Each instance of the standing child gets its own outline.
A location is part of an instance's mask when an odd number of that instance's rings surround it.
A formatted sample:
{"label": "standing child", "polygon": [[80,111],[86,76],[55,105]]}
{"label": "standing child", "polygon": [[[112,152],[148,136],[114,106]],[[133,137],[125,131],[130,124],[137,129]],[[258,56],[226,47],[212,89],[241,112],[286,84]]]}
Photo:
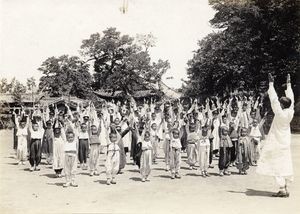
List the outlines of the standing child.
{"label": "standing child", "polygon": [[91,127],[89,139],[90,139],[90,176],[97,175],[99,175],[97,168],[98,166],[98,162],[100,154],[100,140],[99,136],[101,131],[101,122],[98,127],[98,129],[96,125],[92,125]]}
{"label": "standing child", "polygon": [[114,184],[116,184],[115,178],[119,170],[120,158],[120,149],[118,145],[118,140],[119,142],[117,131],[115,130],[111,130],[110,134],[109,132],[109,137],[107,145],[108,145],[107,152],[106,162],[105,162],[107,181],[107,185]]}
{"label": "standing child", "polygon": [[24,116],[22,118],[19,123],[18,118],[15,113],[16,112],[13,112],[17,129],[16,135],[17,137],[17,158],[19,162],[18,161],[19,166],[20,164],[25,165],[25,162],[27,158],[27,145],[28,127],[28,119],[27,117],[27,121]]}
{"label": "standing child", "polygon": [[82,123],[81,126],[81,128],[78,135],[79,145],[78,153],[78,157],[80,164],[80,165],[83,170],[87,170],[87,164],[86,166],[88,153],[89,145],[89,140],[88,127],[86,123]]}
{"label": "standing child", "polygon": [[181,150],[182,146],[181,145],[180,134],[179,129],[173,129],[171,137],[170,146],[170,163],[171,175],[171,179],[175,179],[176,178],[180,179],[181,177],[179,173],[181,162]]}
{"label": "standing child", "polygon": [[[163,141],[163,145],[164,157],[166,166],[165,171],[169,171],[170,167],[170,133],[171,135],[170,130],[172,128],[172,124],[169,122],[167,122],[167,126],[166,128],[165,126],[164,132],[163,139],[164,137]],[[165,123],[166,125],[166,122],[164,122]]]}
{"label": "standing child", "polygon": [[156,123],[152,123],[151,125],[150,134],[150,138],[152,145],[152,162],[155,163],[156,163],[156,161],[158,154],[159,139],[158,134],[158,129],[159,131],[160,127],[158,127]]}
{"label": "standing child", "polygon": [[220,176],[226,175],[230,175],[231,173],[227,170],[229,166],[230,162],[230,148],[232,147],[232,143],[230,138],[228,134],[228,130],[226,127],[222,127],[221,131],[220,146],[219,166],[220,173],[219,171]]}
{"label": "standing child", "polygon": [[59,178],[63,176],[61,174],[64,167],[65,158],[64,157],[64,151],[65,141],[66,139],[64,130],[59,122],[60,121],[56,121],[54,125],[54,130],[53,149],[53,170],[55,171],[56,175]]}
{"label": "standing child", "polygon": [[210,146],[210,141],[208,133],[208,128],[205,126],[203,126],[201,132],[200,138],[198,146],[199,156],[199,163],[200,169],[199,167],[200,172],[203,177],[209,176],[208,171],[209,164]]}
{"label": "standing child", "polygon": [[230,122],[229,128],[230,138],[232,142],[232,146],[233,145],[230,150],[231,150],[231,155],[230,153],[231,158],[230,162],[230,166],[235,166],[236,157],[238,140],[238,125],[236,123],[232,122]]}
{"label": "standing child", "polygon": [[[251,165],[256,166],[259,158],[260,150],[260,143],[262,135],[260,130],[260,126],[257,119],[254,119],[252,123],[249,127],[250,131],[249,136],[251,141],[250,142],[251,160]],[[262,121],[264,121],[263,119]]]}
{"label": "standing child", "polygon": [[219,152],[220,144],[220,128],[221,122],[219,116],[218,110],[214,110],[212,113],[213,116],[212,121],[212,146],[213,154],[217,154]]}
{"label": "standing child", "polygon": [[151,158],[152,152],[152,144],[150,140],[150,133],[151,132],[147,131],[141,136],[143,137],[142,144],[142,153],[140,162],[140,171],[142,178],[142,182],[149,181],[149,180],[148,176],[150,175],[152,163],[152,156]]}
{"label": "standing child", "polygon": [[246,170],[249,169],[250,160],[249,159],[249,145],[250,141],[248,136],[247,135],[248,133],[246,128],[242,128],[241,131],[241,136],[238,141],[237,152],[237,169],[239,170],[239,174],[247,174]]}
{"label": "standing child", "polygon": [[196,124],[192,123],[188,126],[186,126],[187,138],[187,154],[188,158],[187,162],[189,166],[189,169],[197,169],[195,166],[197,154],[196,153],[196,146],[199,141],[199,137],[197,133],[196,134],[197,127],[196,129]]}
{"label": "standing child", "polygon": [[46,127],[43,138],[43,144],[42,149],[44,154],[45,152],[46,156],[46,160],[47,164],[52,164],[53,154],[53,137],[54,139],[53,127],[52,127],[53,125],[51,121],[49,119],[46,123]]}
{"label": "standing child", "polygon": [[39,164],[41,160],[41,147],[43,135],[43,129],[41,124],[35,120],[32,122],[32,126],[30,126],[30,142],[29,149],[30,147],[29,161],[31,166],[30,169],[31,172],[35,170],[35,171],[39,171],[40,170],[38,167]]}
{"label": "standing child", "polygon": [[75,183],[75,174],[77,166],[77,142],[75,139],[75,135],[73,131],[72,130],[68,130],[66,135],[67,141],[64,148],[65,155],[64,153],[65,159],[64,170],[66,179],[66,183],[62,186],[65,187],[69,187],[70,185],[74,187],[75,187],[79,186]]}

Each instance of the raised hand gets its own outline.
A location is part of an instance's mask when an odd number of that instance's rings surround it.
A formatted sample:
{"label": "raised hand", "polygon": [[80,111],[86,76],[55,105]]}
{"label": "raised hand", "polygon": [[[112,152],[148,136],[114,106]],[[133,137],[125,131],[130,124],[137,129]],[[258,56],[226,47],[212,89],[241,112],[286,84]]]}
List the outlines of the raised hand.
{"label": "raised hand", "polygon": [[290,74],[288,74],[287,77],[287,84],[291,83]]}
{"label": "raised hand", "polygon": [[274,78],[270,72],[268,75],[269,82],[273,82],[272,83],[274,82]]}

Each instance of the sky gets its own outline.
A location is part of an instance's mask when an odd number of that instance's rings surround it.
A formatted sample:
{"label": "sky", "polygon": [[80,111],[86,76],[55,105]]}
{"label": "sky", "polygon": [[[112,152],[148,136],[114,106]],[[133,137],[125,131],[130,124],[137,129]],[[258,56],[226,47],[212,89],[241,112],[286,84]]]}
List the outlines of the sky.
{"label": "sky", "polygon": [[[151,57],[155,61],[160,58],[170,62],[171,67],[163,77],[163,81],[169,86],[175,88],[181,87],[181,78],[186,79],[187,61],[193,57],[193,51],[197,49],[197,41],[214,31],[209,22],[215,12],[208,4],[207,0],[25,0],[0,0],[0,78],[15,78],[26,84],[26,79],[30,77],[40,78],[42,73],[37,70],[43,61],[52,56],[59,56],[64,54],[73,55],[79,55],[80,46],[83,39],[87,39],[92,33],[101,32],[109,27],[115,27],[123,34],[131,35],[152,33],[156,38],[156,46],[150,50]],[[128,3],[128,11],[124,14],[119,10],[124,1]]]}

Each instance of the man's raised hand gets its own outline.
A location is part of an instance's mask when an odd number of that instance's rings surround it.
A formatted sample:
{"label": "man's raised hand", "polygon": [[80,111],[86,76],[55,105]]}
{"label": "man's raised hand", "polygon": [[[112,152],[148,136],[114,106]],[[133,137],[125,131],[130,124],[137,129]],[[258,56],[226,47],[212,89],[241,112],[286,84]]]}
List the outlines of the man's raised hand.
{"label": "man's raised hand", "polygon": [[269,82],[273,82],[272,83],[274,82],[274,78],[270,72],[268,75]]}
{"label": "man's raised hand", "polygon": [[290,74],[288,74],[287,77],[287,84],[291,83]]}

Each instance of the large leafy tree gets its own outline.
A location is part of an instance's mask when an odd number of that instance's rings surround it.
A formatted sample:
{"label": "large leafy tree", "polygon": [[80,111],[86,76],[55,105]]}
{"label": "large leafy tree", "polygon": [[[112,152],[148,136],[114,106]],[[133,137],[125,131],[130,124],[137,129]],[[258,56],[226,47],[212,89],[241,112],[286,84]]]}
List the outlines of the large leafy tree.
{"label": "large leafy tree", "polygon": [[85,98],[90,93],[92,81],[92,78],[89,72],[89,65],[82,61],[79,57],[75,56],[63,55],[59,57],[50,57],[44,61],[39,69],[43,74],[40,80],[39,86],[40,90],[47,90],[51,96],[71,95],[76,96],[81,98]]}
{"label": "large leafy tree", "polygon": [[194,56],[188,63],[188,72],[189,80],[186,92],[190,95],[195,95],[200,93],[211,94],[226,92],[237,88],[252,89],[259,90],[267,79],[267,73],[271,73],[276,76],[276,80],[281,86],[285,82],[287,73],[291,74],[294,86],[298,87],[295,91],[299,91],[299,75],[297,79],[296,75],[300,68],[300,47],[299,43],[300,39],[300,27],[299,23],[300,19],[300,8],[296,0],[211,0],[210,2],[216,11],[214,18],[210,22],[214,28],[218,28],[220,32],[210,34],[198,43],[199,47],[195,52]]}
{"label": "large leafy tree", "polygon": [[94,82],[93,86],[95,90],[100,89],[104,89],[121,90],[129,94],[136,90],[148,88],[152,83],[156,83],[167,70],[169,67],[169,63],[160,59],[156,62],[152,62],[148,49],[154,46],[154,38],[152,35],[144,36],[139,35],[136,40],[128,35],[123,35],[114,28],[109,28],[103,31],[103,34],[97,33],[91,35],[90,38],[82,41],[81,50],[82,55],[86,57],[88,61],[93,61],[94,69]]}

